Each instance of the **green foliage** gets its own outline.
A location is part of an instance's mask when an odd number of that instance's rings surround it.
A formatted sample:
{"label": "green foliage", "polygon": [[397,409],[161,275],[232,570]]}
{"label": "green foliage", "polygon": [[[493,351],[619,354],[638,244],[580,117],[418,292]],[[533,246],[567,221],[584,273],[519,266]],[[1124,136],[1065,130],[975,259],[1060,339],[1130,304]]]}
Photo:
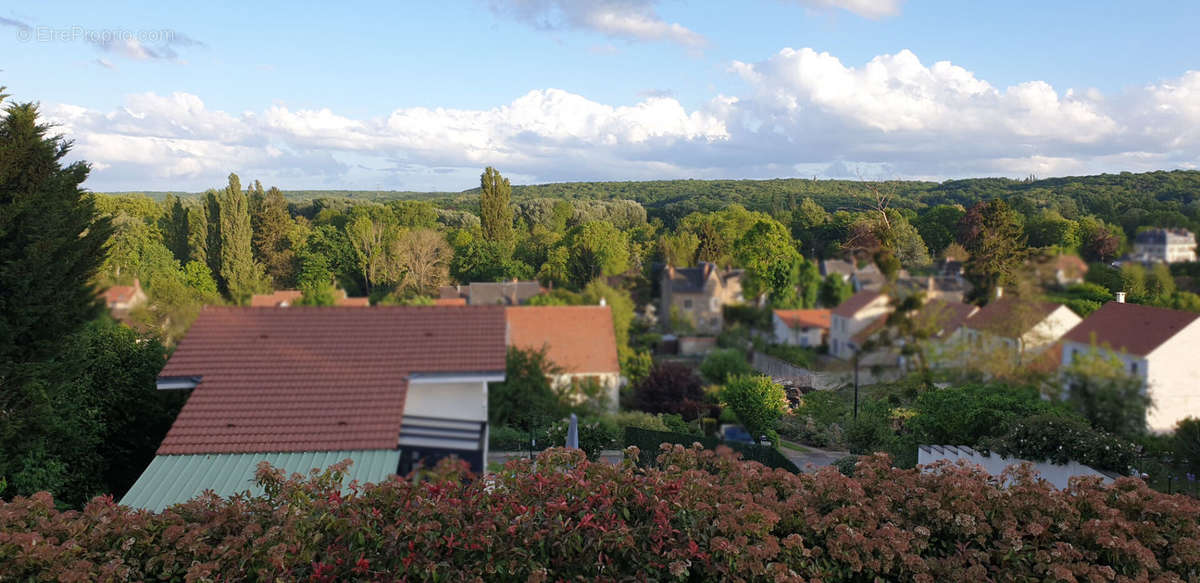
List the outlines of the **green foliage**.
{"label": "green foliage", "polygon": [[796,288],[800,281],[800,272],[803,259],[796,250],[790,234],[782,225],[771,219],[757,221],[734,245],[734,255],[738,263],[745,271],[743,282],[744,295],[750,299],[766,293],[771,303],[777,307],[786,308],[795,307],[799,304]]}
{"label": "green foliage", "polygon": [[[10,104],[0,120],[0,362],[0,446],[0,475],[13,493],[29,493],[47,485],[65,488],[77,466],[67,463],[72,448],[64,441],[81,427],[72,425],[70,411],[58,410],[60,406],[71,405],[74,412],[84,408],[58,373],[72,362],[59,359],[64,343],[100,312],[91,282],[105,258],[103,249],[112,231],[111,221],[98,215],[94,198],[80,187],[89,172],[85,161],[63,166],[62,161],[70,152],[70,143],[60,137],[48,137],[49,126],[38,122],[38,107],[33,104]],[[94,423],[85,410],[81,426]],[[42,472],[35,480],[29,471]]]}
{"label": "green foliage", "polygon": [[262,290],[260,269],[254,262],[252,247],[252,233],[249,203],[246,193],[242,190],[237,174],[230,174],[228,186],[218,195],[219,268],[217,272],[228,296],[235,304],[245,304],[255,292]]}
{"label": "green foliage", "polygon": [[629,383],[636,385],[648,376],[650,371],[653,366],[653,359],[650,351],[636,350],[628,347],[618,346],[618,354],[620,359],[621,373],[627,379]]}
{"label": "green foliage", "polygon": [[296,268],[296,260],[289,233],[294,227],[294,223],[288,212],[288,207],[281,191],[272,187],[264,195],[258,182],[251,205],[253,212],[251,217],[253,254],[255,259],[262,264],[266,274],[277,288],[291,287],[294,283]]}
{"label": "green foliage", "polygon": [[1200,419],[1190,416],[1177,422],[1175,430],[1171,437],[1170,442],[1176,456],[1193,475],[1200,474]]}
{"label": "green foliage", "polygon": [[959,241],[970,256],[964,266],[964,275],[974,286],[972,296],[977,299],[986,299],[992,297],[996,287],[1010,282],[1026,255],[1025,239],[1021,224],[1021,217],[1003,201],[994,200],[973,206],[964,216],[960,224]]}
{"label": "green foliage", "polygon": [[830,309],[839,305],[847,299],[853,294],[853,288],[849,281],[839,274],[832,273],[825,277],[821,284],[818,297],[821,306]]}
{"label": "green foliage", "polygon": [[[597,461],[603,449],[610,449],[618,443],[622,436],[622,431],[611,417],[603,416],[586,416],[578,419],[578,426],[579,448],[584,451],[589,459]],[[551,447],[561,447],[565,446],[569,425],[569,419],[564,419],[556,422],[550,426],[546,433],[546,446]]]}
{"label": "green foliage", "polygon": [[812,348],[785,344],[770,344],[758,343],[757,347],[761,352],[799,367],[806,368],[812,367],[816,357],[814,350]]}
{"label": "green foliage", "polygon": [[743,352],[735,349],[723,349],[713,351],[705,358],[700,367],[701,374],[710,382],[714,384],[723,384],[732,377],[752,374],[754,372]]}
{"label": "green foliage", "polygon": [[598,305],[602,298],[612,313],[615,337],[618,347],[627,347],[629,343],[629,331],[635,315],[635,305],[628,292],[611,287],[601,280],[594,280],[587,284],[578,297],[583,305]]}
{"label": "green foliage", "polygon": [[1051,415],[1060,410],[1043,399],[1037,389],[1029,386],[1013,386],[997,383],[988,383],[946,388],[928,391],[918,396],[913,406],[918,415],[907,421],[906,426],[921,444],[974,446],[986,439],[1003,435],[1014,421],[1035,415]]}
{"label": "green foliage", "polygon": [[570,230],[566,238],[566,244],[569,254],[569,270],[571,282],[579,289],[599,277],[619,274],[629,269],[629,237],[610,223],[594,221],[585,223]]}
{"label": "green foliage", "polygon": [[961,206],[949,205],[939,205],[922,212],[913,224],[922,240],[928,246],[929,253],[940,254],[948,246],[956,241],[958,225],[965,213]]}
{"label": "green foliage", "polygon": [[528,432],[515,428],[507,426],[497,426],[493,425],[488,427],[489,437],[489,449],[494,452],[511,451],[521,451],[530,447],[530,436]]}
{"label": "green foliage", "polygon": [[489,423],[494,426],[508,426],[523,430],[544,426],[551,421],[559,418],[567,411],[562,398],[553,388],[549,376],[558,373],[555,365],[547,358],[545,350],[527,350],[510,346],[506,362],[506,377],[504,382],[491,384],[488,391],[488,409]]}
{"label": "green foliage", "polygon": [[[768,468],[782,469],[792,473],[799,473],[800,469],[774,447],[736,442],[724,442],[715,437],[701,436],[690,433],[664,432],[634,427],[625,427],[624,432],[624,442],[627,447],[635,447],[642,451],[649,452],[662,451],[671,445],[689,447],[698,444],[705,449],[716,450],[720,447],[728,447],[739,455],[742,459],[759,463]],[[637,460],[638,465],[645,468],[663,467],[663,460],[643,453]]]}
{"label": "green foliage", "polygon": [[1061,464],[1073,461],[1102,470],[1110,470],[1126,476],[1135,463],[1137,450],[1134,444],[1100,430],[1093,429],[1084,420],[1058,415],[1039,415],[1015,421],[1009,431],[1001,437],[988,440],[980,444],[984,450],[991,450],[1001,454],[1039,462],[1044,461]]}
{"label": "green foliage", "polygon": [[487,241],[505,244],[509,244],[513,238],[513,210],[511,204],[511,187],[508,179],[502,177],[499,172],[489,166],[481,175],[480,216],[483,232],[483,236]]}
{"label": "green foliage", "polygon": [[[764,376],[743,375],[728,379],[720,395],[723,404],[733,410],[740,422],[754,438],[757,443],[763,435],[773,434],[783,413],[787,410],[787,399],[783,387]],[[772,439],[777,447],[779,440]]]}
{"label": "green foliage", "polygon": [[1143,378],[1128,373],[1123,363],[1115,354],[1092,347],[1088,352],[1073,355],[1071,364],[1062,371],[1063,381],[1067,388],[1066,403],[1097,429],[1125,437],[1136,437],[1146,431],[1146,412],[1151,403],[1145,391]]}

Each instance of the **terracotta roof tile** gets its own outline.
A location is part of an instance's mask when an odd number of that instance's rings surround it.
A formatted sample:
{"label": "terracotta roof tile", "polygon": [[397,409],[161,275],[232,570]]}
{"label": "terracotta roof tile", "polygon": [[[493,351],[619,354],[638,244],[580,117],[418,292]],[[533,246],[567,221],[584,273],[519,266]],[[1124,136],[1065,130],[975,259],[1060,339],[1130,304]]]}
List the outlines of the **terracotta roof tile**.
{"label": "terracotta roof tile", "polygon": [[773,312],[777,316],[788,326],[793,328],[804,327],[813,327],[825,329],[829,329],[831,324],[831,310],[825,309],[808,309],[780,310],[778,309]]}
{"label": "terracotta roof tile", "polygon": [[467,302],[466,298],[435,298],[433,301],[433,305],[438,306],[466,306]]}
{"label": "terracotta roof tile", "polygon": [[963,324],[967,328],[983,331],[1010,338],[1019,336],[1029,331],[1063,305],[1055,302],[1033,301],[1026,302],[1006,297],[991,302],[969,317]]}
{"label": "terracotta roof tile", "polygon": [[159,376],[163,378],[202,377],[158,450],[158,454],[312,451],[395,448],[404,407],[408,374],[415,372],[496,372],[505,370],[505,319],[500,307],[387,307],[355,308],[330,307],[254,308],[208,308],[203,310]]}
{"label": "terracotta roof tile", "polygon": [[1088,345],[1094,340],[1099,345],[1141,356],[1148,355],[1200,316],[1196,313],[1120,302],[1109,302],[1091,314],[1067,333],[1063,339]]}
{"label": "terracotta roof tile", "polygon": [[[269,294],[256,294],[251,297],[250,307],[283,307],[296,305],[303,295],[301,290],[279,290]],[[344,290],[340,290],[334,300],[337,306],[350,307],[370,307],[370,300],[366,297],[347,297]]]}
{"label": "terracotta roof tile", "polygon": [[509,344],[516,347],[540,349],[545,345],[549,359],[568,373],[619,373],[620,369],[610,306],[515,306],[506,308],[509,331]]}
{"label": "terracotta roof tile", "polygon": [[851,318],[860,310],[884,294],[877,291],[864,290],[855,294],[840,304],[832,310],[832,314],[847,318]]}

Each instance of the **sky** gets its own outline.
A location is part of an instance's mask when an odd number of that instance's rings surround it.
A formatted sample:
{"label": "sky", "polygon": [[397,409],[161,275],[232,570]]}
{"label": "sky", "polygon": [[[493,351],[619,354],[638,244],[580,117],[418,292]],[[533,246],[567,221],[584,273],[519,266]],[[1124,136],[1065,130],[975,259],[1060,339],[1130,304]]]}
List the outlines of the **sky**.
{"label": "sky", "polygon": [[93,2],[36,2],[0,8],[0,83],[14,102],[38,101],[44,118],[75,144],[71,156],[93,164],[87,187],[97,191],[200,190],[221,186],[230,172],[286,189],[463,190],[477,186],[482,168],[492,165],[518,184],[566,181],[793,177],[940,180],[981,176],[1038,177],[1200,168],[1200,2],[830,0],[745,0],[737,3],[637,0],[448,0],[441,2],[247,2],[237,6],[166,2]]}

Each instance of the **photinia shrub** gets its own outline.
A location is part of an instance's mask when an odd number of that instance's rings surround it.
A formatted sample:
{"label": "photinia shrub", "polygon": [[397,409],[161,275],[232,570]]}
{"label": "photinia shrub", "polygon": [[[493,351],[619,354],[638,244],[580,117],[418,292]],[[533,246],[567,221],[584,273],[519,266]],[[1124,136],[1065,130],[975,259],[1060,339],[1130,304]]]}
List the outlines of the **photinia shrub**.
{"label": "photinia shrub", "polygon": [[342,467],[291,479],[265,466],[259,469],[266,496],[222,499],[209,495],[154,514],[117,505],[111,498],[96,498],[81,511],[58,511],[47,493],[0,503],[0,581],[238,581],[242,580],[343,581],[749,580],[758,581],[1180,581],[1200,578],[1200,501],[1153,491],[1137,479],[1123,478],[1106,487],[1095,479],[1080,479],[1059,491],[1020,468],[996,478],[966,466],[940,464],[922,471],[895,469],[884,455],[861,457],[849,477],[832,468],[800,475],[738,460],[732,453],[664,445],[655,468],[638,468],[633,447],[622,464],[591,463],[579,450],[551,449],[535,461],[515,460],[481,480],[468,477],[465,464],[446,462],[428,472],[375,485],[340,484]]}

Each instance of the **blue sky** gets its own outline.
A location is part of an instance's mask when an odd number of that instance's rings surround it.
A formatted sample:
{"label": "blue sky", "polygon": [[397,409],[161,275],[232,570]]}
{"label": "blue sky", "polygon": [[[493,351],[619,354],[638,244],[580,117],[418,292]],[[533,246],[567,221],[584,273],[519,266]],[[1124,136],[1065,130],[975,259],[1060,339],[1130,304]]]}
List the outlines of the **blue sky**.
{"label": "blue sky", "polygon": [[481,167],[493,164],[519,182],[663,178],[884,177],[939,179],[983,175],[1055,175],[1200,166],[1200,40],[1194,32],[1200,2],[941,2],[886,0],[762,0],[734,4],[640,0],[495,0],[433,3],[256,3],[219,9],[200,3],[61,3],[0,9],[0,81],[16,99],[41,101],[45,115],[76,141],[76,155],[94,163],[91,189],[199,189],[219,185],[229,170],[287,188],[464,189],[476,185]]}

